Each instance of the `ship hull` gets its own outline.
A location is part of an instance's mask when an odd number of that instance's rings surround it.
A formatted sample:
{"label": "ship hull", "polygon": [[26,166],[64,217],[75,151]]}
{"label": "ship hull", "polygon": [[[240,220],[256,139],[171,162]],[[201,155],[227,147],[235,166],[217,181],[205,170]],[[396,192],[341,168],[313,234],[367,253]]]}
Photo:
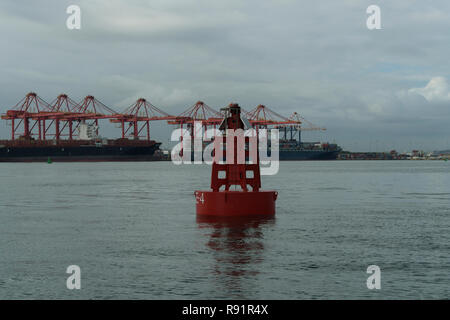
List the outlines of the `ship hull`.
{"label": "ship hull", "polygon": [[331,151],[317,150],[279,150],[279,161],[290,161],[313,160],[336,160],[339,153],[339,151],[335,150]]}
{"label": "ship hull", "polygon": [[[340,151],[336,150],[292,150],[286,151],[288,150],[279,151],[279,161],[292,161],[325,160],[336,160]],[[194,153],[191,153],[191,161],[194,161]],[[226,156],[223,157],[226,159]],[[270,152],[269,155],[270,157]]]}
{"label": "ship hull", "polygon": [[50,160],[54,162],[82,162],[86,161],[90,162],[109,161],[149,161],[160,160],[155,155],[155,151],[159,149],[159,142],[154,144],[145,146],[110,146],[106,145],[97,146],[93,145],[81,146],[39,146],[21,147],[9,146],[0,148],[0,162],[41,162]]}

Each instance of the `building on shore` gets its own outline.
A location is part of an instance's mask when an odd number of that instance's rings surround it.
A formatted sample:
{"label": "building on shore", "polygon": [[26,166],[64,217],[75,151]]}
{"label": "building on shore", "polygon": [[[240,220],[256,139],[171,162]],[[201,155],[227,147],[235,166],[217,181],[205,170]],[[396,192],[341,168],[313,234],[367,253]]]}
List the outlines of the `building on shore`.
{"label": "building on shore", "polygon": [[436,151],[430,153],[426,153],[421,150],[413,150],[410,152],[403,153],[399,153],[395,150],[391,150],[390,152],[358,152],[342,151],[338,156],[338,160],[446,160],[450,159],[450,150]]}

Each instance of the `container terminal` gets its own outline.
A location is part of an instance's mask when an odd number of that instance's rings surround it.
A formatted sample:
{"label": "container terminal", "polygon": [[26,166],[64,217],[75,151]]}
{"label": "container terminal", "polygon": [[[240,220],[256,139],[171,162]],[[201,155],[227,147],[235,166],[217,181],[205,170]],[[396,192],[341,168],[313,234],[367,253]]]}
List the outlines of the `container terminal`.
{"label": "container terminal", "polygon": [[[0,162],[62,161],[142,161],[167,160],[168,156],[159,149],[161,143],[150,139],[150,122],[155,121],[165,121],[169,124],[190,130],[193,136],[194,122],[200,121],[205,129],[217,127],[223,121],[223,114],[210,107],[203,102],[199,101],[179,115],[174,116],[156,107],[142,97],[122,112],[118,112],[107,106],[90,94],[77,103],[65,94],[61,94],[49,104],[34,92],[30,92],[13,107],[0,116],[10,126],[11,140],[0,140]],[[301,131],[326,130],[313,125],[295,113],[290,117],[283,116],[263,105],[259,105],[250,111],[243,110],[243,114],[254,128],[280,129],[280,160],[332,160],[337,158],[341,148],[335,144],[323,143],[310,143],[301,141]],[[117,139],[107,139],[99,135],[100,122],[102,119],[117,124],[121,130],[121,137]]]}

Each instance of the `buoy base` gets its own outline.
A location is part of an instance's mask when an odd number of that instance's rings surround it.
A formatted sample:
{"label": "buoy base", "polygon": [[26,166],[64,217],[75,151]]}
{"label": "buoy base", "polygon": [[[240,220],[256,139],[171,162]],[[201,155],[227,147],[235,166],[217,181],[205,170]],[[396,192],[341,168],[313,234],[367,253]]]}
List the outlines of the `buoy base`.
{"label": "buoy base", "polygon": [[208,191],[195,191],[196,203],[196,209],[197,215],[230,217],[243,216],[254,216],[258,215],[265,216],[273,216],[275,213],[275,203],[277,196],[277,191],[271,191],[244,192],[240,191],[222,191],[218,192]]}

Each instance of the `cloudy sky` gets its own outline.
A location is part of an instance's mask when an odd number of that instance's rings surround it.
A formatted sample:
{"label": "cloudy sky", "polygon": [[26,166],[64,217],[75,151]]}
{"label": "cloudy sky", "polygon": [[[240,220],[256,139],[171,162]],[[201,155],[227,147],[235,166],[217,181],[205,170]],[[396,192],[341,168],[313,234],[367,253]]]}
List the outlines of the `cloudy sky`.
{"label": "cloudy sky", "polygon": [[[304,133],[307,139],[335,142],[350,150],[359,151],[394,149],[404,151],[416,148],[427,150],[450,148],[450,2],[446,0],[322,0],[318,1],[284,0],[150,0],[13,1],[2,0],[0,4],[0,34],[2,41],[0,56],[0,109],[2,113],[15,104],[29,91],[35,91],[49,103],[62,91],[77,101],[88,94],[94,95],[105,104],[120,111],[142,96],[169,113],[177,115],[200,99],[216,109],[235,101],[248,110],[259,104],[264,104],[287,116],[296,111],[314,123],[327,128],[325,133]],[[382,30],[368,30],[366,26],[367,8],[371,3],[381,7]],[[81,7],[81,30],[70,30],[66,28],[67,8],[71,3]],[[163,142],[169,139],[169,126],[158,124],[151,133]],[[9,129],[3,120],[0,126],[0,138],[8,137]]]}

